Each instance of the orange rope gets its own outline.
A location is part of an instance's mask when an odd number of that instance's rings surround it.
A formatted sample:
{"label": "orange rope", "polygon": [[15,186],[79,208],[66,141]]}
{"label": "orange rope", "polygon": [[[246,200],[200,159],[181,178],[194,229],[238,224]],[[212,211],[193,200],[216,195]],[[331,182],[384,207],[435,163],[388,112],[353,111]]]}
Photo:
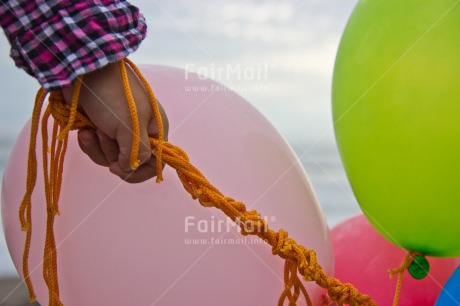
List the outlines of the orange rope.
{"label": "orange rope", "polygon": [[415,251],[410,251],[412,252],[408,252],[400,266],[396,268],[387,270],[389,271],[390,277],[391,278],[397,274],[398,274],[398,278],[393,302],[393,306],[397,306],[399,302],[400,294],[402,283],[404,273],[412,263],[414,259],[415,256],[419,255],[423,255],[422,253]]}
{"label": "orange rope", "polygon": [[[154,115],[157,120],[158,128],[158,138],[159,142],[158,142],[156,147],[151,149],[156,150],[156,155],[162,156],[163,143],[164,139],[164,128],[163,126],[158,102],[149,84],[135,64],[131,61],[126,58],[124,60],[130,67],[134,71],[141,81],[149,96]],[[163,167],[161,158],[156,158],[156,182],[158,183],[163,180],[162,171]]]}
{"label": "orange rope", "polygon": [[129,84],[128,76],[126,70],[124,61],[119,61],[119,67],[121,72],[123,87],[125,90],[125,95],[129,109],[132,123],[133,135],[132,149],[130,159],[131,170],[135,170],[139,167],[140,161],[138,159],[138,155],[140,140],[140,131],[137,110],[135,103]]}
{"label": "orange rope", "polygon": [[32,283],[30,279],[28,263],[32,233],[31,202],[31,196],[36,183],[37,171],[37,162],[35,149],[36,147],[36,140],[41,111],[44,100],[46,96],[46,92],[42,89],[38,90],[36,97],[32,116],[31,129],[30,142],[28,154],[28,166],[26,184],[26,191],[20,206],[19,215],[22,230],[26,232],[26,237],[23,258],[23,276],[26,284],[29,290],[29,298],[30,302],[36,301],[36,296],[34,292]]}
{"label": "orange rope", "polygon": [[[136,129],[137,113],[129,88],[124,63],[128,64],[139,77],[146,89],[151,100],[154,115],[158,123],[159,135],[158,139],[150,138],[150,144],[157,161],[157,183],[162,180],[162,163],[164,162],[176,170],[178,176],[187,192],[202,205],[206,207],[215,207],[221,210],[233,221],[239,220],[242,235],[255,235],[268,242],[272,247],[272,253],[279,256],[285,260],[284,277],[285,287],[277,304],[283,305],[286,300],[292,305],[296,305],[299,297],[303,295],[308,306],[312,303],[298,273],[307,281],[314,281],[320,286],[327,289],[329,297],[340,305],[377,305],[368,295],[361,294],[350,284],[343,284],[337,279],[327,276],[317,261],[315,252],[297,244],[295,240],[289,237],[287,232],[282,229],[277,232],[269,228],[258,212],[254,210],[248,211],[243,203],[225,196],[206,179],[189,161],[187,154],[180,148],[165,141],[162,120],[156,99],[149,85],[135,65],[129,60],[120,61],[120,69],[123,79],[123,84],[132,117],[135,136],[133,142],[133,152],[139,152],[139,128]],[[81,79],[78,79],[75,88],[71,107],[65,105],[62,94],[57,92],[50,93],[49,106],[45,112],[42,123],[44,177],[47,206],[47,224],[44,257],[44,277],[49,290],[50,306],[60,305],[57,269],[57,255],[53,227],[54,218],[58,211],[58,204],[67,139],[69,130],[77,129],[87,126],[93,126],[89,119],[76,111]],[[30,249],[31,221],[30,212],[31,194],[35,184],[37,170],[35,152],[36,138],[40,113],[45,95],[44,90],[39,90],[32,120],[28,167],[26,194],[20,208],[22,229],[28,231],[24,253],[24,276],[30,293],[31,301],[35,298],[27,267],[28,254]],[[48,171],[47,122],[50,112],[55,119],[50,150],[51,154],[50,166]],[[131,166],[137,162],[137,153],[132,153]]]}

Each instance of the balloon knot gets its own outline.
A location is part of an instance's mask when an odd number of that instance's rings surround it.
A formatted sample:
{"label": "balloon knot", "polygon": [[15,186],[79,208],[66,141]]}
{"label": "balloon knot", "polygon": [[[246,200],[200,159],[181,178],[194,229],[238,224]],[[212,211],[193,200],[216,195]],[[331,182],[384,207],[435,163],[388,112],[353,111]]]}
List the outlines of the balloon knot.
{"label": "balloon knot", "polygon": [[414,259],[414,257],[420,255],[424,255],[420,252],[414,251],[410,251],[412,252],[407,253],[402,263],[399,267],[393,268],[388,270],[390,277],[391,278],[394,276],[404,272],[412,263]]}

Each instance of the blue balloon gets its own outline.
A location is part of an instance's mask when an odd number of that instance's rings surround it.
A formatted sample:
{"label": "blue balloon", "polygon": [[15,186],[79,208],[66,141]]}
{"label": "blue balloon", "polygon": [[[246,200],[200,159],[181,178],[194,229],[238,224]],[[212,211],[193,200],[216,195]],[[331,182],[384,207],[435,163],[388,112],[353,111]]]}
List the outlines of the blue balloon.
{"label": "blue balloon", "polygon": [[437,299],[435,306],[443,306],[460,305],[460,265],[454,272],[448,280],[445,285]]}

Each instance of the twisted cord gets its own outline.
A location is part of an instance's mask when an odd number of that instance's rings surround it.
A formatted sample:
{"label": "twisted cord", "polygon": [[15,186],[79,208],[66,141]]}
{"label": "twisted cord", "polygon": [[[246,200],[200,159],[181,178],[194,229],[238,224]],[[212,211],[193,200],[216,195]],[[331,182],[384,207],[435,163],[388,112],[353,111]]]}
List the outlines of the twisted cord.
{"label": "twisted cord", "polygon": [[390,279],[391,278],[396,275],[398,275],[398,278],[393,302],[393,306],[397,306],[399,302],[400,295],[403,277],[404,273],[412,263],[414,259],[415,256],[419,255],[423,255],[421,252],[413,251],[407,253],[402,263],[399,267],[393,269],[389,269],[388,271],[390,275]]}
{"label": "twisted cord", "polygon": [[137,110],[135,102],[129,85],[129,81],[124,61],[119,61],[118,64],[121,72],[122,82],[131,118],[133,134],[132,148],[130,158],[130,165],[132,170],[136,170],[139,167],[140,161],[138,158],[139,147],[140,143],[140,130]]}
{"label": "twisted cord", "polygon": [[[164,139],[164,128],[162,122],[161,114],[159,109],[159,105],[151,87],[138,68],[131,60],[125,58],[123,62],[126,62],[139,78],[141,81],[148,94],[154,115],[157,120],[158,128],[158,138],[159,142],[155,148],[156,154],[160,156],[162,155],[162,151]],[[163,179],[162,171],[163,167],[162,163],[161,158],[157,158],[156,163],[156,182],[158,183],[162,181]]]}
{"label": "twisted cord", "polygon": [[25,193],[19,209],[19,217],[22,231],[26,231],[26,236],[23,257],[23,276],[26,284],[29,290],[29,301],[32,302],[36,301],[36,297],[30,277],[29,272],[29,257],[32,234],[32,229],[31,206],[32,208],[31,197],[36,183],[37,173],[36,142],[38,127],[42,108],[46,93],[43,89],[39,89],[36,96],[32,117],[30,141],[28,155],[28,166],[26,182],[26,191]]}
{"label": "twisted cord", "polygon": [[[127,59],[120,63],[120,70],[124,80],[127,79],[124,63],[128,64],[140,78],[149,95],[155,117],[158,123],[159,138],[150,138],[150,144],[157,161],[157,183],[162,180],[161,171],[163,162],[174,168],[186,191],[204,207],[215,207],[221,210],[241,227],[241,234],[258,236],[272,246],[272,252],[285,260],[284,275],[284,289],[277,304],[282,305],[287,300],[290,306],[296,305],[301,293],[309,306],[312,304],[305,287],[299,277],[298,273],[307,281],[313,281],[328,291],[329,297],[340,305],[377,305],[368,295],[361,294],[350,284],[343,284],[337,279],[327,276],[317,261],[315,252],[300,245],[282,229],[277,232],[271,229],[256,210],[248,211],[245,204],[224,195],[206,179],[204,175],[190,163],[187,155],[182,149],[163,140],[164,136],[162,121],[157,101],[149,85],[135,65]],[[94,125],[85,116],[76,111],[80,87],[76,85],[71,107],[65,106],[62,94],[53,92],[50,97],[50,102],[42,121],[42,134],[44,145],[44,158],[45,190],[47,202],[47,232],[44,256],[44,277],[49,290],[50,306],[60,306],[57,270],[57,255],[53,227],[54,218],[58,212],[58,205],[68,131]],[[29,214],[24,219],[24,211],[30,210],[30,198],[36,179],[36,160],[34,164],[37,128],[42,104],[45,96],[41,89],[38,94],[33,116],[31,138],[29,152],[28,182],[25,196],[21,208],[21,220],[26,219],[22,226],[29,234],[31,221]],[[50,149],[51,157],[49,170],[47,164],[47,120],[50,114],[55,118]],[[128,82],[122,81],[134,126],[137,120],[134,101],[131,97]],[[24,259],[27,260],[30,247],[30,239],[24,250]],[[31,297],[35,295],[30,280],[28,286]],[[135,139],[133,151],[138,152],[139,141]],[[24,268],[24,279],[29,279],[28,270]],[[137,154],[132,154],[132,161],[137,162]],[[134,127],[134,133],[139,133]]]}

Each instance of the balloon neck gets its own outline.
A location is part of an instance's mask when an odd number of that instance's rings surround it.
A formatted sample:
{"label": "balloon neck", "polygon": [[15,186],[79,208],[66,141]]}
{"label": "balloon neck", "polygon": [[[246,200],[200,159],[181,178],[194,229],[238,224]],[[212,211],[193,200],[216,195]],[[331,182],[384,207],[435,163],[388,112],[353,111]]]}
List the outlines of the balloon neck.
{"label": "balloon neck", "polygon": [[408,269],[409,274],[415,279],[420,280],[424,278],[428,275],[430,269],[430,265],[428,261],[424,256],[420,255],[416,255],[413,260]]}

